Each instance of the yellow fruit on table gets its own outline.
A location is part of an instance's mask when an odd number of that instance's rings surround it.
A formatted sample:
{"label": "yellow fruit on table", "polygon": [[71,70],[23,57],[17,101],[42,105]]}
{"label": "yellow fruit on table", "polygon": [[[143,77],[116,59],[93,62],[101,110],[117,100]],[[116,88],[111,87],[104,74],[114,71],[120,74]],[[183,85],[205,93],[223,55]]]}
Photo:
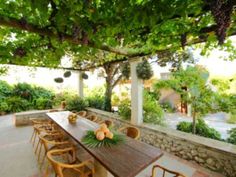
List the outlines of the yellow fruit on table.
{"label": "yellow fruit on table", "polygon": [[112,132],[108,132],[106,135],[106,138],[112,139],[113,137],[113,133]]}
{"label": "yellow fruit on table", "polygon": [[104,123],[100,125],[100,128],[103,129],[107,128],[107,125]]}
{"label": "yellow fruit on table", "polygon": [[96,134],[96,138],[100,141],[102,141],[105,137],[105,135],[103,131],[98,131]]}
{"label": "yellow fruit on table", "polygon": [[103,127],[102,127],[99,129],[105,133],[105,134],[111,131],[107,128]]}
{"label": "yellow fruit on table", "polygon": [[101,131],[100,127],[99,129],[95,130],[94,133],[96,135],[98,131]]}

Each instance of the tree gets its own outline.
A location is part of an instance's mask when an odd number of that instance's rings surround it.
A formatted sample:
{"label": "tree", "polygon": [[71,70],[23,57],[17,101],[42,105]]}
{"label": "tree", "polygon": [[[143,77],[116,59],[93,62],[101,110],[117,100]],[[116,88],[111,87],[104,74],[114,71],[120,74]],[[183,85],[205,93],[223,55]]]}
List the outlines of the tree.
{"label": "tree", "polygon": [[[195,134],[196,130],[196,119],[202,116],[207,113],[211,109],[213,101],[213,93],[212,91],[207,84],[208,79],[209,75],[208,71],[204,68],[200,66],[194,66],[196,67],[189,66],[185,69],[181,69],[176,71],[172,73],[170,80],[165,81],[165,80],[157,82],[155,86],[156,90],[158,90],[161,88],[171,88],[183,96],[181,97],[182,101],[186,102],[191,105],[192,111],[191,109],[193,120],[193,126],[192,133]],[[182,89],[185,88],[187,89]]]}
{"label": "tree", "polygon": [[120,70],[120,65],[118,64],[109,64],[109,63],[103,66],[103,67],[106,74],[105,78],[106,82],[105,100],[105,107],[104,107],[106,111],[111,111],[111,107],[112,107],[111,103],[112,93],[113,88],[116,86],[121,79],[122,77],[122,75],[119,70]]}

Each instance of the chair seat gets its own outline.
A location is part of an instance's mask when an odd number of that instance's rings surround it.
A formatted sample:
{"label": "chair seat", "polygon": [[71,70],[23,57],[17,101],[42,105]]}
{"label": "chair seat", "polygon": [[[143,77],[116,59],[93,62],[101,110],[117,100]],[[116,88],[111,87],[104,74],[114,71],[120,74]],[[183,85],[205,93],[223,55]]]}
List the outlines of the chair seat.
{"label": "chair seat", "polygon": [[[67,168],[63,170],[63,173],[64,177],[81,177],[82,175],[77,171],[73,169],[69,169]],[[91,174],[92,174],[92,172],[90,168],[89,167],[85,167],[84,176],[87,177]]]}

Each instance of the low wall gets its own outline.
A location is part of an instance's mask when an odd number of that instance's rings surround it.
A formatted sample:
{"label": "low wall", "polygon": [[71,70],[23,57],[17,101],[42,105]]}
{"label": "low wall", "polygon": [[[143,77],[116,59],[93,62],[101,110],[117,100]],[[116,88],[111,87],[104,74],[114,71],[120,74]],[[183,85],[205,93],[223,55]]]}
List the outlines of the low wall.
{"label": "low wall", "polygon": [[47,113],[51,111],[52,110],[31,110],[33,111],[29,111],[17,113],[14,114],[14,118],[15,126],[21,126],[30,125],[32,124],[31,120],[34,119],[48,119],[48,116],[45,114]]}
{"label": "low wall", "polygon": [[[157,147],[167,152],[175,155],[183,159],[197,163],[204,167],[209,168],[210,170],[218,172],[226,176],[232,177],[236,177],[236,146],[231,144],[226,143],[198,136],[159,126],[155,125],[150,125],[144,124],[137,127],[141,130],[141,135],[140,140],[149,144]],[[107,112],[91,108],[87,108],[88,114],[95,114],[101,119],[112,119],[114,122],[116,128],[127,125],[132,125],[127,121],[121,120],[117,114]]]}

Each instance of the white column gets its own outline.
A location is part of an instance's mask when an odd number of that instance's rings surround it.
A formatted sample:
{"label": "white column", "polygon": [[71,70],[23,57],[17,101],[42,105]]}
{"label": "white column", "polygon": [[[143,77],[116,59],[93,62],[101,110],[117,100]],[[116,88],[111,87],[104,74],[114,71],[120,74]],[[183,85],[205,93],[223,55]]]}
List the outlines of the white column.
{"label": "white column", "polygon": [[82,73],[84,72],[79,71],[78,74],[78,95],[83,98],[84,97],[83,88],[83,82]]}
{"label": "white column", "polygon": [[143,81],[137,77],[136,71],[136,67],[139,62],[141,62],[141,58],[137,58],[130,61],[131,75],[131,123],[137,125],[142,124],[143,122]]}

